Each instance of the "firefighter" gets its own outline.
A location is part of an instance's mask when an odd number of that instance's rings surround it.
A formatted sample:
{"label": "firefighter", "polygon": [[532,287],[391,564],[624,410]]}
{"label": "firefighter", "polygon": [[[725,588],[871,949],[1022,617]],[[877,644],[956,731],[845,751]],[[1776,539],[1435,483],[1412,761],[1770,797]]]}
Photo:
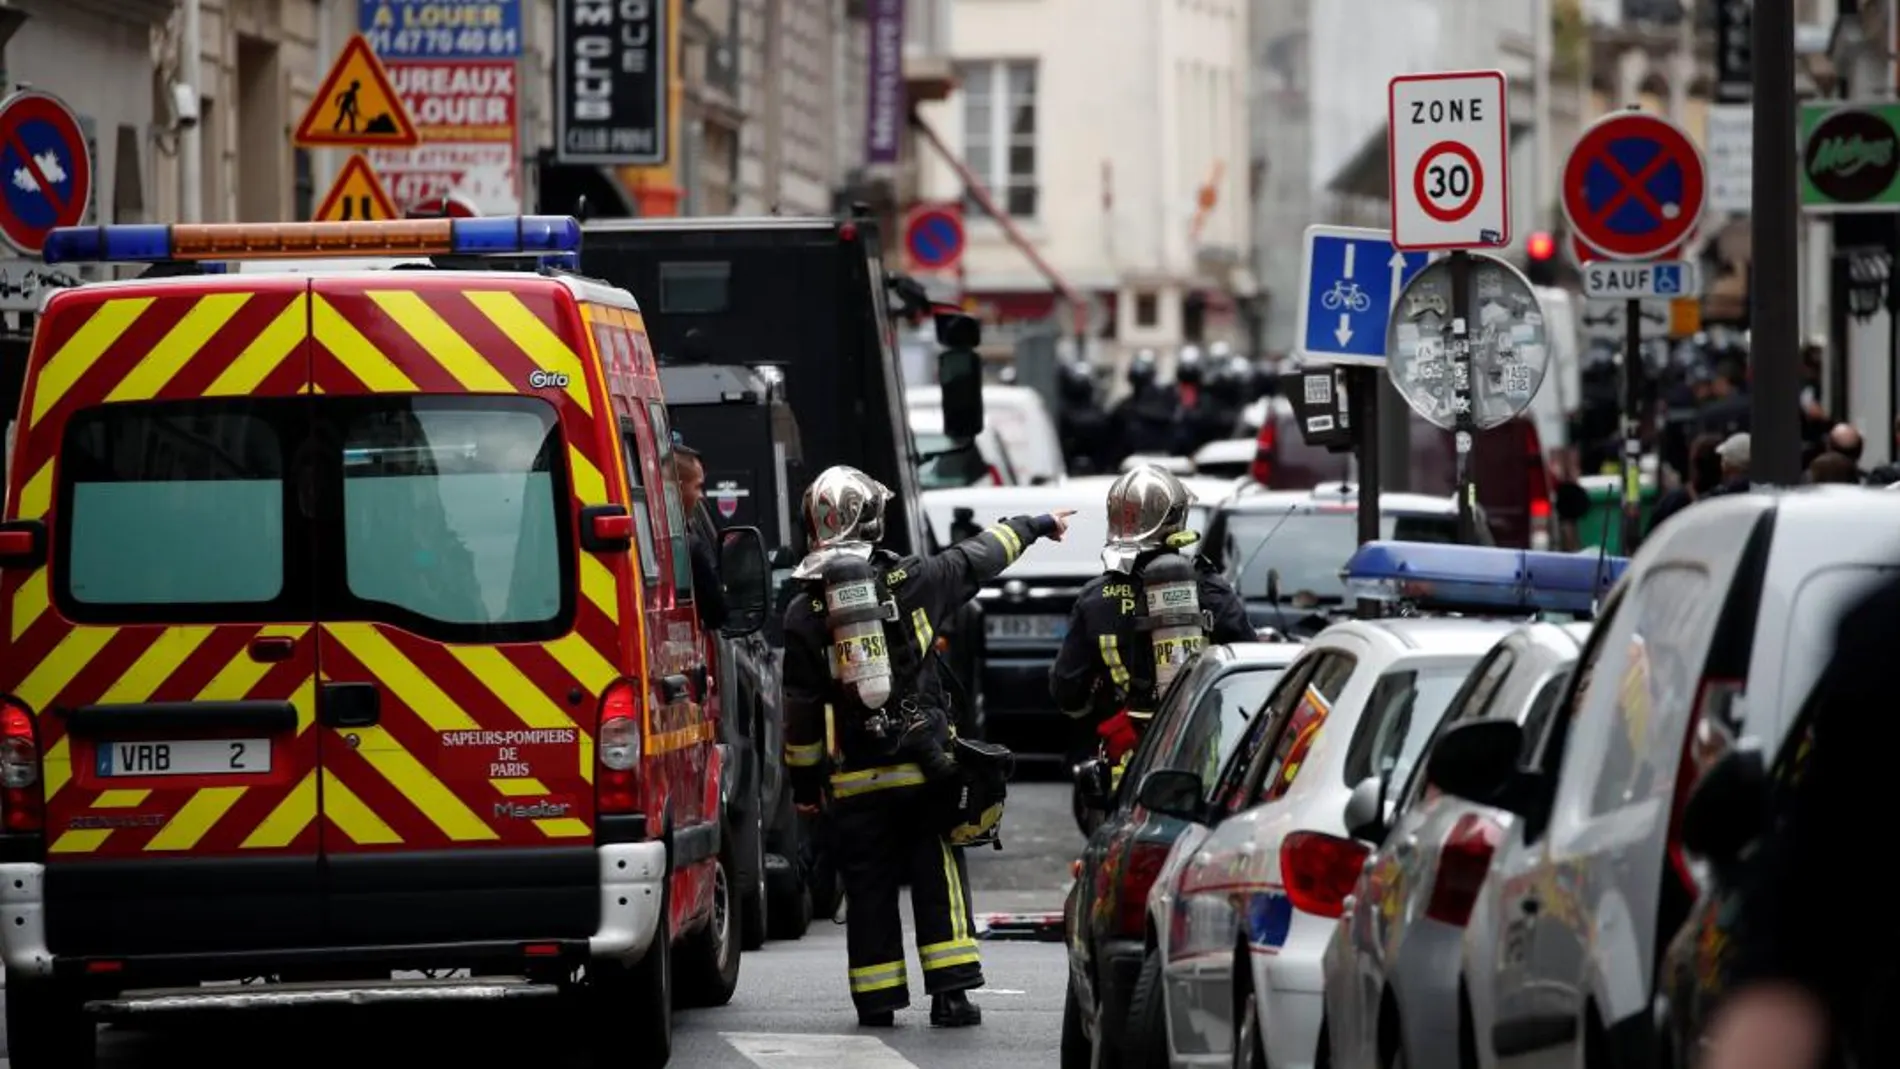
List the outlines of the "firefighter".
{"label": "firefighter", "polygon": [[965,993],[983,985],[961,845],[992,838],[1001,813],[1001,780],[1007,777],[1008,750],[955,737],[946,697],[934,671],[935,628],[1040,538],[1061,539],[1071,511],[1003,520],[931,557],[902,557],[878,547],[891,490],[856,469],[839,465],[822,472],[806,491],[802,504],[811,551],[792,572],[801,589],[786,611],[783,684],[787,722],[785,752],[797,810],[807,817],[823,813],[844,885],[850,989],[861,1026],[889,1027],[909,999],[897,892],[906,881],[911,889],[919,954],[934,1027],[980,1025],[981,1014]]}
{"label": "firefighter", "polygon": [[1107,494],[1108,541],[1101,557],[1106,572],[1084,587],[1073,609],[1066,637],[1051,671],[1051,693],[1058,707],[1074,720],[1093,720],[1103,756],[1113,768],[1111,786],[1119,783],[1121,771],[1167,686],[1206,644],[1256,641],[1241,599],[1205,557],[1186,558],[1179,552],[1199,539],[1184,526],[1193,496],[1175,475],[1158,466],[1142,464],[1115,480]]}

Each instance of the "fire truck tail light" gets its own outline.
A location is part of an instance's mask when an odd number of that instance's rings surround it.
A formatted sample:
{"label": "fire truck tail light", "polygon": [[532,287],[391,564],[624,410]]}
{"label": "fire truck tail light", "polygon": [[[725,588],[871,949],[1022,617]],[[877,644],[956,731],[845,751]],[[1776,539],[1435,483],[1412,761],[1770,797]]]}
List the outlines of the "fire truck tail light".
{"label": "fire truck tail light", "polygon": [[44,828],[44,805],[41,772],[41,758],[34,718],[28,710],[16,701],[8,699],[0,703],[0,819],[8,832],[39,832]]}
{"label": "fire truck tail light", "polygon": [[634,681],[623,679],[611,684],[601,697],[596,747],[599,767],[596,780],[597,808],[601,813],[631,813],[637,809],[636,771],[641,755],[641,727],[639,719],[639,691]]}

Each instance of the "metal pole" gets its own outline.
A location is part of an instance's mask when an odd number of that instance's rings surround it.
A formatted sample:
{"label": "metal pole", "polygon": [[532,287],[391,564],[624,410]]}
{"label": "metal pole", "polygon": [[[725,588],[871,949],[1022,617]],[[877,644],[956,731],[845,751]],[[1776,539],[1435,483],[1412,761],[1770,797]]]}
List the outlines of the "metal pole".
{"label": "metal pole", "polygon": [[1472,480],[1471,463],[1476,427],[1472,390],[1472,363],[1470,349],[1468,315],[1471,309],[1470,288],[1471,257],[1466,250],[1455,250],[1449,256],[1449,270],[1451,278],[1451,312],[1447,345],[1454,396],[1455,423],[1457,536],[1460,544],[1476,544],[1475,487]]}
{"label": "metal pole", "polygon": [[[1349,382],[1350,417],[1357,448],[1360,481],[1357,503],[1357,540],[1361,545],[1380,539],[1381,484],[1378,399],[1383,380],[1387,377],[1382,367],[1348,367],[1343,369]],[[1379,618],[1383,607],[1375,599],[1363,598],[1357,601],[1356,614],[1361,618]]]}
{"label": "metal pole", "polygon": [[1752,247],[1754,251],[1751,293],[1752,431],[1751,479],[1758,484],[1791,486],[1799,482],[1801,449],[1798,406],[1791,402],[1799,393],[1799,260],[1796,254],[1798,212],[1796,117],[1793,4],[1761,2],[1752,8],[1754,106]]}
{"label": "metal pole", "polygon": [[1623,407],[1623,446],[1620,464],[1621,529],[1618,551],[1626,555],[1633,551],[1641,536],[1640,521],[1641,397],[1644,370],[1641,349],[1641,328],[1642,302],[1632,298],[1626,302],[1626,322],[1622,365]]}
{"label": "metal pole", "polygon": [[1550,72],[1552,52],[1552,13],[1550,0],[1533,0],[1533,21],[1534,146],[1531,158],[1530,226],[1540,230],[1544,225],[1551,183],[1553,143]]}
{"label": "metal pole", "polygon": [[200,113],[193,122],[183,125],[178,138],[180,218],[185,223],[200,223],[203,218],[202,94],[200,90],[202,60],[201,53],[202,36],[200,0],[183,0],[180,33],[180,75]]}

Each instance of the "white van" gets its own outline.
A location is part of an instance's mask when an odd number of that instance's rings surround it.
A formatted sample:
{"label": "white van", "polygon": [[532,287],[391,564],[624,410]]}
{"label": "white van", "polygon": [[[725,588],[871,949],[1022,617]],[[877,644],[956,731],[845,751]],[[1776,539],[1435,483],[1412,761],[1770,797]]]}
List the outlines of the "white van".
{"label": "white van", "polygon": [[[986,426],[997,431],[1022,482],[1034,484],[1058,481],[1066,471],[1059,432],[1038,391],[1024,386],[986,385],[982,389]],[[941,388],[920,386],[906,390],[906,403],[913,414],[926,410],[942,410]]]}

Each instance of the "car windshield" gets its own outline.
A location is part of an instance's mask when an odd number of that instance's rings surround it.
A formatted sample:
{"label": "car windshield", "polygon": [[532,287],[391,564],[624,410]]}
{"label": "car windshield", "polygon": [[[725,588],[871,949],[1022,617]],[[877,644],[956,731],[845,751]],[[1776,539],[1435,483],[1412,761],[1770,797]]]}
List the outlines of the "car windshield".
{"label": "car windshield", "polygon": [[[1228,515],[1221,555],[1230,575],[1238,573],[1237,589],[1243,598],[1266,598],[1269,572],[1277,569],[1280,595],[1283,600],[1342,603],[1347,592],[1340,573],[1358,543],[1356,512],[1349,510],[1325,512],[1235,512]],[[1386,514],[1381,520],[1381,539],[1444,543],[1457,541],[1454,516]]]}
{"label": "car windshield", "polygon": [[1210,785],[1242,732],[1243,727],[1263,704],[1285,669],[1278,666],[1240,667],[1222,677],[1205,693],[1185,721],[1180,732],[1166,740],[1167,744],[1156,756],[1152,767],[1196,772]]}
{"label": "car windshield", "polygon": [[[946,456],[932,454],[946,454],[953,448],[952,440],[943,434],[924,432],[913,432],[918,456],[923,459],[918,466],[919,487],[924,490],[943,489],[970,485],[980,480],[980,476],[972,472],[959,470],[959,464],[954,461],[946,465]],[[982,472],[985,467],[966,463],[961,466]]]}
{"label": "car windshield", "polygon": [[1389,783],[1396,787],[1407,782],[1411,770],[1477,658],[1385,673],[1374,686],[1345,762],[1344,779],[1349,786],[1369,777],[1389,772]]}

